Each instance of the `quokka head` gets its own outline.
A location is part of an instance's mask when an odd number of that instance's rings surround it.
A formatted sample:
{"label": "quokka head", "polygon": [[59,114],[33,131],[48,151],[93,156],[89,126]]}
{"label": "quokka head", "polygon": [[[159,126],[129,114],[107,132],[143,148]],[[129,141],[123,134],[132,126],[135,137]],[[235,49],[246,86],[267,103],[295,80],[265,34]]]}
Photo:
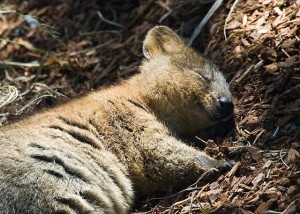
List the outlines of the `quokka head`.
{"label": "quokka head", "polygon": [[209,127],[222,121],[225,121],[233,117],[233,110],[234,106],[228,84],[223,75],[215,65],[195,52],[192,48],[188,47],[178,35],[168,27],[162,26],[158,26],[150,30],[146,36],[143,46],[143,51],[146,58],[141,67],[141,71],[147,80],[142,89],[145,93],[146,100],[151,108],[161,121],[162,120],[174,131],[180,135],[190,135]]}

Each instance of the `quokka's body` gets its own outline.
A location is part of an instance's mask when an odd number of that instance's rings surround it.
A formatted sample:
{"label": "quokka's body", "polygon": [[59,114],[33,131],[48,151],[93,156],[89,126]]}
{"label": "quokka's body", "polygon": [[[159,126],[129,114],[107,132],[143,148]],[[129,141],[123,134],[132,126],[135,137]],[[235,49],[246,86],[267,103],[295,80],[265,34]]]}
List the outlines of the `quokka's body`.
{"label": "quokka's body", "polygon": [[154,192],[167,190],[171,187],[185,186],[195,181],[206,170],[226,166],[227,162],[216,160],[179,140],[179,136],[188,136],[232,116],[233,103],[228,86],[223,76],[214,65],[200,56],[184,44],[180,38],[169,28],[161,26],[149,31],[144,42],[144,53],[147,58],[140,67],[141,73],[117,85],[93,92],[83,97],[1,128],[0,133],[0,213],[28,213],[32,214],[43,213],[128,213],[135,194],[146,195]]}

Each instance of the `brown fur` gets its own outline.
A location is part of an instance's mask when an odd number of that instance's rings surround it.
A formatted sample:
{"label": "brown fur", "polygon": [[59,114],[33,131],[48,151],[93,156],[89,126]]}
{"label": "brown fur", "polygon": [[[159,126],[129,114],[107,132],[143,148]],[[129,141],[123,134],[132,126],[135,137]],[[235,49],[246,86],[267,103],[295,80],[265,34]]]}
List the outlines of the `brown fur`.
{"label": "brown fur", "polygon": [[224,97],[231,101],[231,96],[225,79],[215,66],[200,56],[184,44],[180,38],[169,28],[160,26],[150,30],[144,42],[144,53],[147,58],[141,66],[141,73],[120,84],[90,93],[86,96],[23,120],[0,129],[0,213],[128,213],[133,200],[134,190],[137,194],[144,195],[188,184],[196,180],[204,171],[226,165],[226,161],[218,161],[192,147],[185,145],[178,137],[192,135],[196,132],[231,117],[232,113],[221,116],[218,107],[218,97]]}

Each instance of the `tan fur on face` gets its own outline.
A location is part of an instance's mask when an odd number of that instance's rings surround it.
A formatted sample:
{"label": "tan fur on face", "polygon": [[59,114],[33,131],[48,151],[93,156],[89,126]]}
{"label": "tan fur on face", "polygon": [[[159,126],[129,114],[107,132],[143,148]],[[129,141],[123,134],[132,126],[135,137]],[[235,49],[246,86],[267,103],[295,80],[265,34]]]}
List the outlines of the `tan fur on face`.
{"label": "tan fur on face", "polygon": [[225,165],[226,162],[213,159],[202,152],[183,143],[178,137],[184,135],[190,135],[218,122],[216,97],[222,96],[231,99],[227,84],[222,75],[215,66],[200,56],[184,44],[180,38],[170,29],[162,26],[150,30],[144,42],[144,50],[146,58],[141,67],[141,73],[118,85],[90,93],[86,96],[23,120],[0,129],[0,213],[128,213],[133,202],[134,192],[139,195],[147,195],[157,191],[164,191],[193,183],[205,170]]}

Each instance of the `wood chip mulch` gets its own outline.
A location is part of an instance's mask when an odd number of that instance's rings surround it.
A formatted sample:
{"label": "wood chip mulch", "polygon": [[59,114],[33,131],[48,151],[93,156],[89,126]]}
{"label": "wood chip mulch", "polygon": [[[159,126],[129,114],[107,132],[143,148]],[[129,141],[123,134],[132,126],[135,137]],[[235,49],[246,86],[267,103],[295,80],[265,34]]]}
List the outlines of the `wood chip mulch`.
{"label": "wood chip mulch", "polygon": [[[229,159],[235,163],[231,171],[223,173],[213,181],[202,184],[200,177],[198,182],[183,190],[170,196],[153,196],[138,202],[134,209],[135,213],[262,213],[279,214],[300,213],[300,50],[300,0],[242,0],[236,1],[228,0],[223,3],[194,42],[193,47],[203,53],[220,67],[229,81],[235,100],[235,118],[236,128],[233,135],[206,140],[206,152],[215,157]],[[141,43],[147,31],[152,27],[159,24],[167,25],[177,31],[182,37],[189,39],[193,31],[209,9],[210,5],[200,5],[199,0],[187,1],[140,0],[136,1],[123,1],[119,0],[103,1],[92,0],[88,1],[60,0],[46,2],[40,1],[15,1],[3,0],[0,7],[0,124],[5,124],[22,115],[26,115],[72,97],[83,94],[98,87],[125,79],[138,72],[137,67],[142,59]],[[226,28],[224,37],[224,25],[226,21]]]}

